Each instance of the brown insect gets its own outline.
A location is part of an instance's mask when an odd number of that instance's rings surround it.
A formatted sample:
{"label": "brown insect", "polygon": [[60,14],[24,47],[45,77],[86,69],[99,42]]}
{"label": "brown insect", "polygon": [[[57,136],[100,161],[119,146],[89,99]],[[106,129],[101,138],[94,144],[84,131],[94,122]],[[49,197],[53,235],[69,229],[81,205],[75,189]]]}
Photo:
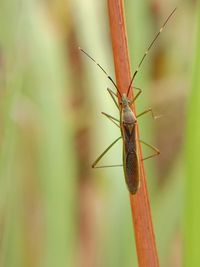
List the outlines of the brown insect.
{"label": "brown insect", "polygon": [[[139,188],[140,181],[139,162],[138,153],[137,138],[137,134],[136,129],[137,119],[143,115],[151,112],[153,118],[156,118],[153,113],[151,108],[144,111],[136,116],[133,112],[131,108],[133,104],[142,92],[141,88],[133,87],[138,91],[134,98],[130,101],[128,98],[134,80],[141,66],[149,51],[162,31],[165,26],[176,10],[176,7],[170,14],[167,18],[162,26],[150,44],[143,56],[138,66],[133,75],[128,88],[126,94],[121,94],[116,84],[113,79],[109,76],[103,67],[99,64],[86,52],[83,49],[79,48],[82,52],[94,62],[104,73],[107,77],[113,84],[117,91],[118,95],[108,88],[108,92],[112,98],[120,113],[120,118],[119,120],[110,115],[103,112],[101,113],[104,115],[116,125],[120,128],[121,132],[121,136],[114,141],[109,146],[95,161],[92,165],[92,168],[96,168],[113,167],[123,166],[124,171],[125,179],[128,189],[131,194],[136,194]],[[121,138],[123,142],[123,164],[118,165],[98,166],[96,165],[101,159],[114,144],[120,140]],[[155,150],[153,154],[141,160],[145,160],[151,158],[160,154],[159,150],[153,146],[141,140],[139,141],[153,150]],[[119,94],[121,100],[119,104],[116,102]]]}

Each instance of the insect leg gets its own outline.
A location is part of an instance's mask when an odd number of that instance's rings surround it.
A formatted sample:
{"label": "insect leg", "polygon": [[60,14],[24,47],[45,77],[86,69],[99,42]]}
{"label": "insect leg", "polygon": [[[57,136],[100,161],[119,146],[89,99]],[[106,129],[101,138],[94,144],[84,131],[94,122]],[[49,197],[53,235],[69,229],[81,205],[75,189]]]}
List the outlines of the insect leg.
{"label": "insect leg", "polygon": [[137,87],[132,87],[137,90],[138,90],[138,92],[131,101],[130,104],[131,105],[132,105],[142,92],[142,89],[141,89]]}
{"label": "insect leg", "polygon": [[116,120],[119,124],[120,122],[120,121],[112,116],[106,113],[102,112],[100,112],[104,115],[112,122],[118,127],[120,128],[120,125],[116,123]]}
{"label": "insect leg", "polygon": [[152,110],[152,108],[150,108],[142,112],[135,117],[139,118],[140,116],[144,116],[143,115],[148,113],[151,112],[152,117],[154,120],[159,118],[162,116],[155,116]]}
{"label": "insect leg", "polygon": [[143,161],[147,159],[151,158],[155,156],[158,156],[160,153],[160,151],[155,147],[141,140],[139,140],[141,143],[147,146],[153,150],[154,150],[155,154],[154,152],[153,154],[142,159]]}
{"label": "insect leg", "polygon": [[124,166],[122,165],[115,165],[101,166],[96,166],[97,164],[101,159],[108,151],[116,142],[122,138],[121,136],[119,137],[107,147],[105,151],[96,159],[92,165],[92,168],[102,168],[109,167],[113,167]]}
{"label": "insect leg", "polygon": [[[119,110],[119,106],[115,98],[114,97],[115,95],[116,99],[118,97],[116,93],[111,90],[112,89],[107,88],[108,91],[110,95],[115,103],[115,104]],[[141,89],[137,87],[132,87],[135,89],[139,91],[135,96],[131,102],[130,101],[130,105],[132,105],[142,92],[142,89]]]}
{"label": "insect leg", "polygon": [[107,88],[108,93],[109,93],[113,100],[118,109],[119,109],[119,106],[115,98],[116,97],[117,99],[117,94],[111,90],[112,89]]}

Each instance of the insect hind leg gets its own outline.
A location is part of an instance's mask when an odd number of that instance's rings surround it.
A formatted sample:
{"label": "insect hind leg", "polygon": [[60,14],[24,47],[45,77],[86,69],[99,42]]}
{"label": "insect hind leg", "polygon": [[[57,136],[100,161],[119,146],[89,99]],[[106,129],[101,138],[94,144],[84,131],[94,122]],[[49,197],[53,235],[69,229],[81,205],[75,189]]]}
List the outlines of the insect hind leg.
{"label": "insect hind leg", "polygon": [[139,140],[140,142],[141,143],[152,149],[154,152],[154,153],[142,159],[143,161],[154,157],[159,155],[160,153],[160,152],[156,147],[151,145],[147,143],[142,140]]}
{"label": "insect hind leg", "polygon": [[97,164],[101,159],[108,151],[114,144],[122,138],[122,136],[119,137],[108,146],[102,153],[94,162],[92,165],[92,168],[100,168],[113,167],[124,166],[119,164],[115,165],[101,166],[96,166]]}

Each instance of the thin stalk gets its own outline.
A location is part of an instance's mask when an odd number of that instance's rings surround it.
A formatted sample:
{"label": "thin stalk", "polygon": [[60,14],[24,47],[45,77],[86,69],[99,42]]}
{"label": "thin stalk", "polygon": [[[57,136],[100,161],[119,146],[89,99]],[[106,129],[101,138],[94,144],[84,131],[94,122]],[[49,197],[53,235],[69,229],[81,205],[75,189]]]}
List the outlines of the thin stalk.
{"label": "thin stalk", "polygon": [[[130,199],[132,216],[135,235],[136,246],[138,259],[138,263],[140,267],[159,267],[159,263],[155,239],[151,215],[149,200],[146,183],[146,178],[144,168],[143,161],[140,161],[140,175],[141,185],[139,190],[136,195],[130,195]],[[124,14],[124,0],[108,0],[108,7],[110,26],[114,61],[116,78],[117,85],[121,94],[126,93],[127,89],[129,86],[131,79],[131,74],[128,50],[126,30]],[[139,158],[142,159],[142,153],[140,144],[138,142],[139,150]],[[132,99],[133,95],[132,90],[129,95],[129,98]],[[137,135],[139,141],[139,131],[137,127]]]}

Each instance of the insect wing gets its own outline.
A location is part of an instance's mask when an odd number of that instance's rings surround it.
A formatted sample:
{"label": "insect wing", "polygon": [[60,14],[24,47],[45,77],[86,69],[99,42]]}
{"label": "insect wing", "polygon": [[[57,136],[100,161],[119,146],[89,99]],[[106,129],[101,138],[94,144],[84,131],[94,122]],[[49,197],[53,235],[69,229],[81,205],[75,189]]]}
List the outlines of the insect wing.
{"label": "insect wing", "polygon": [[128,152],[128,154],[125,154],[125,164],[124,169],[125,167],[124,173],[125,171],[125,177],[126,183],[128,187],[128,189],[131,194],[135,194],[138,190],[139,186],[139,168],[138,159],[136,151],[131,151],[133,152]]}
{"label": "insect wing", "polygon": [[130,126],[123,126],[122,133],[123,131],[124,141],[124,149],[123,153],[124,163],[124,168],[125,178],[128,189],[131,194],[135,194],[137,191],[139,187],[139,168],[136,143],[136,131],[135,126],[131,126],[133,127],[131,129]]}

